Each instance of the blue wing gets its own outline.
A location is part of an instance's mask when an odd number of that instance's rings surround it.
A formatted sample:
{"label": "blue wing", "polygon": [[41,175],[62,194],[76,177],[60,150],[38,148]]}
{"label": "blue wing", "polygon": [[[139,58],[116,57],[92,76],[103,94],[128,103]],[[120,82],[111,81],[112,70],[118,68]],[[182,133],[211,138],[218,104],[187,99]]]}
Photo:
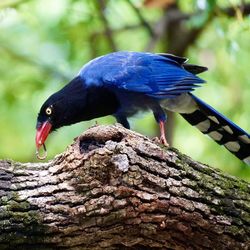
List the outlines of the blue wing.
{"label": "blue wing", "polygon": [[[117,52],[106,55],[93,60],[84,66],[79,73],[79,74],[83,79],[86,85],[93,85],[109,87],[113,89],[118,89],[126,91],[137,92],[160,99],[174,97],[183,93],[190,92],[196,87],[204,81],[192,73],[191,67],[195,71],[203,67],[185,64],[186,59],[167,54],[158,54],[134,52],[126,52]],[[185,69],[185,65],[193,66]]]}

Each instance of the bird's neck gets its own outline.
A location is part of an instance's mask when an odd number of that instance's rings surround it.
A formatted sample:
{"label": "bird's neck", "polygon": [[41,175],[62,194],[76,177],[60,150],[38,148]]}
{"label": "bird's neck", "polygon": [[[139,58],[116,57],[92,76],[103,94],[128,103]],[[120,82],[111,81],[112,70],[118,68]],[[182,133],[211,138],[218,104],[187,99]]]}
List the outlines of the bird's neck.
{"label": "bird's neck", "polygon": [[93,87],[88,87],[86,90],[86,101],[84,109],[84,113],[85,119],[88,120],[96,118],[114,114],[118,109],[119,107],[119,103],[115,94],[107,88],[101,87],[91,86]]}
{"label": "bird's neck", "polygon": [[64,124],[68,125],[79,122],[114,114],[119,107],[119,103],[114,93],[106,88],[98,86],[86,86],[83,80],[80,76],[76,77],[57,94],[62,94],[67,101],[67,107],[66,115],[64,114],[65,119]]}

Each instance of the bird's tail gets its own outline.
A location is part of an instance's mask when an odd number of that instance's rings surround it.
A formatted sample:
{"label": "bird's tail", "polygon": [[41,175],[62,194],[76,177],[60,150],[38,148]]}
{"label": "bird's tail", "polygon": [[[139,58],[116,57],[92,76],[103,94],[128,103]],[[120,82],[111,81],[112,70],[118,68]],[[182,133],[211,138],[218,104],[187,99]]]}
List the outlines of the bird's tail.
{"label": "bird's tail", "polygon": [[196,105],[196,109],[191,113],[181,113],[182,116],[192,125],[197,127],[202,133],[206,134],[219,144],[224,146],[228,150],[241,160],[250,165],[250,135],[234,123],[207,104],[195,96],[191,94],[190,95],[192,98]]}

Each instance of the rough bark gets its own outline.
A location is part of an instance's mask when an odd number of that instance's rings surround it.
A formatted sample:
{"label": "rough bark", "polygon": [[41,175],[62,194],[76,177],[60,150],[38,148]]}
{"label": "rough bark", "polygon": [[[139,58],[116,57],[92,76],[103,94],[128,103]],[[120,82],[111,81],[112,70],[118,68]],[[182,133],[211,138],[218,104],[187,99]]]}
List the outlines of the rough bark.
{"label": "rough bark", "polygon": [[250,187],[248,183],[226,175],[210,167],[194,161],[173,149],[167,149],[157,144],[145,137],[116,125],[117,126],[100,126],[92,127],[79,137],[60,155],[48,163],[27,163],[23,164],[10,161],[0,161],[0,249],[158,249],[249,249],[250,235]]}

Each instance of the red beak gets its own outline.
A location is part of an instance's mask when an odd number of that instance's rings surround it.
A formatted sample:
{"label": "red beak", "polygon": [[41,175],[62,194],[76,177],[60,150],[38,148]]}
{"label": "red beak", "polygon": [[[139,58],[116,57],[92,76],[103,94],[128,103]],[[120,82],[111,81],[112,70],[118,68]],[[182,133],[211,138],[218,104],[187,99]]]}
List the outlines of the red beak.
{"label": "red beak", "polygon": [[42,145],[43,145],[47,138],[51,130],[52,126],[52,124],[48,121],[47,121],[43,123],[42,124],[41,126],[37,128],[36,137],[36,146],[38,150]]}

